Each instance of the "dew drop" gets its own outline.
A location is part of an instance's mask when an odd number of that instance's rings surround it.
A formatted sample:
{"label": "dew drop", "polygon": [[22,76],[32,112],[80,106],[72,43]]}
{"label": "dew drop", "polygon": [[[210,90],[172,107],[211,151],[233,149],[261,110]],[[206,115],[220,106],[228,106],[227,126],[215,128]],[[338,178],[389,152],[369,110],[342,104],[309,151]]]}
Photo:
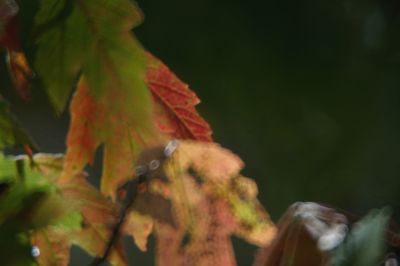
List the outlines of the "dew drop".
{"label": "dew drop", "polygon": [[31,254],[33,257],[37,257],[40,256],[40,250],[38,246],[33,246],[31,250]]}

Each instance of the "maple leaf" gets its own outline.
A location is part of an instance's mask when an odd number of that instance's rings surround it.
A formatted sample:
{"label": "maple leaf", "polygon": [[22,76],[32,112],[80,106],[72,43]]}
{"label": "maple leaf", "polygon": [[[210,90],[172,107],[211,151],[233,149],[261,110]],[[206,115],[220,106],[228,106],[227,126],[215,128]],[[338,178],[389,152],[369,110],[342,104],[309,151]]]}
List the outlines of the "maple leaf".
{"label": "maple leaf", "polygon": [[[166,156],[164,147],[144,151],[138,159],[138,167],[147,171],[147,193],[160,195],[171,202],[172,206],[163,216],[173,215],[173,223],[169,223],[154,214],[147,213],[155,219],[155,226],[157,265],[236,265],[230,236],[234,234],[257,246],[267,246],[275,236],[276,230],[268,215],[257,200],[257,188],[254,182],[238,175],[244,164],[236,155],[214,143],[208,143],[192,141],[180,141],[176,150],[170,157]],[[157,161],[161,163],[162,167],[151,167]],[[155,207],[147,204],[147,210]]]}
{"label": "maple leaf", "polygon": [[237,155],[215,143],[201,143],[194,141],[180,141],[176,156],[179,156],[179,163],[182,171],[187,171],[190,167],[205,179],[211,182],[217,182],[226,185],[235,177],[239,174],[240,170],[244,167],[244,163]]}
{"label": "maple leaf", "polygon": [[103,172],[101,180],[101,189],[106,195],[115,196],[116,189],[134,175],[134,162],[140,147],[150,144],[157,139],[152,132],[152,130],[145,127],[140,128],[140,122],[136,121],[144,118],[128,112],[126,105],[132,104],[127,102],[131,97],[125,94],[124,89],[118,90],[112,90],[101,98],[92,95],[85,79],[82,79],[79,84],[70,106],[71,112],[71,123],[67,139],[67,150],[63,173],[63,178],[71,178],[81,171],[87,163],[91,163],[95,152],[99,145],[104,143]]}
{"label": "maple leaf", "polygon": [[[62,194],[67,209],[70,214],[67,218],[67,222],[63,224],[58,223],[41,233],[33,240],[38,242],[37,238],[42,239],[49,239],[56,244],[58,240],[62,241],[68,239],[69,242],[61,245],[65,249],[63,254],[55,256],[54,252],[58,250],[59,246],[51,244],[41,248],[45,258],[56,259],[60,257],[64,259],[69,251],[66,247],[74,244],[79,246],[93,256],[102,256],[108,244],[111,234],[112,228],[117,222],[119,216],[118,207],[105,198],[102,194],[88,183],[85,179],[85,175],[79,173],[75,178],[69,179],[60,179],[64,159],[60,156],[54,156],[43,154],[38,154],[34,156],[35,167],[49,179],[55,181]],[[112,265],[127,265],[126,257],[121,243],[119,241],[117,245],[113,246],[108,259]],[[53,265],[50,260],[44,265]],[[74,225],[71,229],[71,224]]]}
{"label": "maple leaf", "polygon": [[[183,228],[176,229],[164,224],[159,224],[156,228],[156,255],[157,265],[228,265],[236,265],[232,244],[230,238],[231,231],[234,225],[228,208],[223,201],[210,197],[205,197],[198,202],[196,208],[192,207],[193,223],[187,233]],[[164,258],[169,258],[168,262]],[[187,243],[184,242],[187,237]]]}
{"label": "maple leaf", "polygon": [[239,175],[232,179],[230,186],[227,188],[219,190],[218,194],[226,200],[232,212],[233,218],[235,222],[234,234],[252,244],[258,246],[265,246],[273,240],[276,234],[276,230],[273,225],[267,213],[257,198],[258,191],[257,186],[254,180]]}
{"label": "maple leaf", "polygon": [[123,226],[122,232],[127,235],[131,235],[137,247],[142,251],[147,251],[147,240],[150,234],[152,233],[154,224],[153,219],[149,216],[141,214],[135,211],[131,211],[126,220]]}
{"label": "maple leaf", "polygon": [[[63,178],[73,177],[76,173],[80,172],[87,163],[91,163],[95,152],[100,145],[104,144],[103,173],[101,180],[101,191],[114,198],[116,189],[133,176],[133,164],[140,149],[160,141],[153,129],[151,114],[150,93],[145,86],[145,56],[143,50],[134,39],[129,30],[138,23],[141,17],[137,9],[125,0],[120,0],[115,3],[103,0],[100,4],[96,1],[74,2],[48,0],[44,1],[36,18],[36,23],[40,33],[38,39],[38,49],[35,67],[49,91],[49,95],[58,111],[63,109],[79,72],[83,73],[70,106],[71,124],[67,139],[67,148]],[[195,112],[194,105],[198,103],[198,98],[164,66],[154,58],[148,61],[147,80],[152,92],[158,97],[156,108],[157,117],[161,118],[161,113],[157,110],[162,106],[169,106],[165,111],[164,122],[170,123],[170,127],[181,128],[172,135],[211,141],[209,125]],[[71,40],[64,43],[64,39]]]}
{"label": "maple leaf", "polygon": [[[80,73],[86,77],[92,94],[100,97],[110,97],[106,92],[110,90],[129,96],[126,100],[130,105],[126,113],[136,112],[137,116],[143,116],[143,120],[151,114],[147,108],[150,104],[150,96],[146,88],[144,81],[145,61],[142,49],[129,31],[141,21],[141,14],[137,7],[129,0],[118,0],[114,1],[102,0],[72,1],[60,0],[42,0],[40,8],[35,17],[35,30],[38,44],[35,63],[35,68],[42,81],[57,112],[63,112],[71,91],[74,87]],[[111,97],[109,101],[116,101]]]}
{"label": "maple leaf", "polygon": [[[58,178],[57,183],[66,203],[72,211],[78,211],[82,219],[82,227],[77,230],[64,230],[64,238],[68,238],[71,244],[78,245],[93,256],[101,256],[106,248],[109,239],[111,235],[112,226],[118,221],[118,207],[112,203],[86,181],[84,175],[80,174],[74,178],[65,180]],[[58,158],[46,155],[34,155],[35,163],[40,170],[42,172],[53,178],[60,175],[62,169],[63,161]],[[113,265],[127,265],[126,258],[121,242],[112,248],[110,255],[108,259]],[[54,236],[52,233],[53,227],[48,230],[53,238]],[[51,250],[46,251],[51,253]]]}
{"label": "maple leaf", "polygon": [[37,259],[37,262],[42,266],[50,266],[54,265],[61,266],[67,266],[69,262],[70,258],[70,244],[65,233],[59,231],[55,229],[50,229],[49,228],[42,230],[38,230],[33,233],[31,237],[31,241],[34,246],[39,248],[40,254]]}
{"label": "maple leaf", "polygon": [[103,171],[101,182],[101,191],[114,198],[117,187],[127,181],[133,174],[133,164],[140,146],[148,145],[147,140],[155,139],[151,119],[151,96],[145,84],[145,59],[143,50],[129,31],[142,19],[138,10],[129,0],[108,1],[104,0],[74,1],[61,1],[49,0],[42,2],[41,8],[36,17],[36,22],[39,34],[35,66],[47,89],[50,97],[59,113],[63,110],[70,92],[78,78],[78,73],[81,73],[75,94],[70,105],[71,123],[67,138],[67,147],[63,178],[72,178],[83,169],[86,164],[91,163],[95,152],[100,145],[104,144]]}
{"label": "maple leaf", "polygon": [[180,139],[194,139],[202,141],[212,141],[211,135],[212,133],[209,125],[197,112],[195,107],[200,101],[194,92],[189,89],[188,85],[179,80],[166,65],[152,55],[148,53],[147,58],[148,63],[146,79],[149,87],[153,95],[154,103],[154,116],[155,122],[160,131],[166,134],[170,137]]}
{"label": "maple leaf", "polygon": [[[71,236],[73,243],[81,247],[91,255],[95,257],[101,257],[106,249],[106,246],[111,236],[110,228],[100,224],[94,224],[89,227],[77,232]],[[126,256],[121,241],[118,241],[113,247],[107,259],[111,264],[117,266],[121,266],[128,265]]]}
{"label": "maple leaf", "polygon": [[[91,255],[95,257],[101,257],[106,249],[109,240],[111,236],[112,227],[117,223],[119,213],[118,212],[118,207],[114,205],[109,201],[97,190],[90,185],[83,178],[79,179],[74,178],[66,183],[62,182],[63,183],[61,187],[65,198],[68,199],[75,208],[79,209],[83,219],[83,226],[82,230],[77,231],[70,235],[73,244],[76,244],[85,250]],[[119,241],[117,245],[113,246],[108,259],[113,265],[127,265],[126,258],[122,245]]]}

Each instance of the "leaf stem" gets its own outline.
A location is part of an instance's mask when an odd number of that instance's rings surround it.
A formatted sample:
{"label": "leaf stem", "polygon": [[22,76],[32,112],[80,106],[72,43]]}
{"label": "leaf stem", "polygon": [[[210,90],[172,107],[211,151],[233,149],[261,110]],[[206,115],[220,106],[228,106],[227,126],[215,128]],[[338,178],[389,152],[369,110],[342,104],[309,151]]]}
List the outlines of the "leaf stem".
{"label": "leaf stem", "polygon": [[120,216],[112,231],[112,233],[105,250],[101,257],[96,257],[89,266],[100,266],[104,262],[105,262],[110,254],[112,248],[116,243],[119,238],[121,228],[129,211],[135,200],[138,194],[138,189],[147,179],[146,173],[142,175],[138,175],[136,179],[129,181],[124,187],[124,191],[125,189],[127,193],[122,203],[122,206],[120,212]]}

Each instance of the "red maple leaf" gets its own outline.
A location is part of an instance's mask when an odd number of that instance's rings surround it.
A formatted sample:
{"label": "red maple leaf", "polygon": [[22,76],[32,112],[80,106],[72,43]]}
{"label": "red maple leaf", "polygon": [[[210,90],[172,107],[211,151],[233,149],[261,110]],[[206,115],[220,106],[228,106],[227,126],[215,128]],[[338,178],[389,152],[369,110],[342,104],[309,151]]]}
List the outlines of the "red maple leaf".
{"label": "red maple leaf", "polygon": [[200,101],[194,92],[189,89],[188,85],[179,80],[171,70],[159,60],[152,55],[148,54],[147,82],[153,96],[154,102],[154,113],[156,126],[164,133],[172,137],[180,139],[194,139],[209,142],[213,140],[211,136],[212,132],[210,126],[198,113],[195,107]]}

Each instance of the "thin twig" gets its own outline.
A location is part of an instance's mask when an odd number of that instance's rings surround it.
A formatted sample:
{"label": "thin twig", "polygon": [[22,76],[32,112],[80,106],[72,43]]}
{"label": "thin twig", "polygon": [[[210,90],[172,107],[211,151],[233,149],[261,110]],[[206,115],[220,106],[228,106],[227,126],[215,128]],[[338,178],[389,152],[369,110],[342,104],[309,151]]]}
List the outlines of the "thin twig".
{"label": "thin twig", "polygon": [[126,217],[138,194],[138,190],[139,186],[143,184],[147,180],[146,175],[139,175],[136,179],[130,181],[125,185],[125,189],[127,193],[122,205],[120,212],[120,216],[117,223],[114,225],[112,233],[105,250],[102,256],[94,259],[90,265],[91,266],[99,266],[106,261],[113,247],[116,243],[120,235],[120,231]]}

